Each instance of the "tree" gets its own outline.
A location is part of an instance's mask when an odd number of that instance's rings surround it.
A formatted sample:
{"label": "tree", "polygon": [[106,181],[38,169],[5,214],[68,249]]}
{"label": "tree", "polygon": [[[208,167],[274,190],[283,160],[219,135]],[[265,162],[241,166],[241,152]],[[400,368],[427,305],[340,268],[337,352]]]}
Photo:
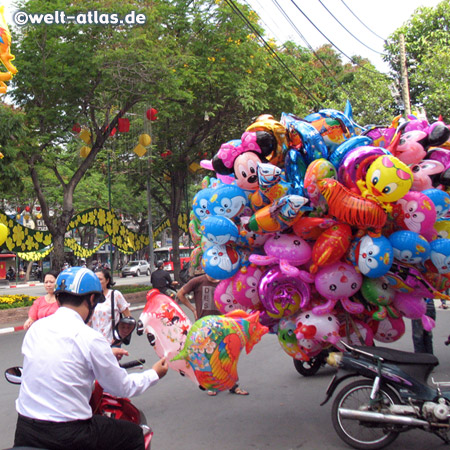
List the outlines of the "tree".
{"label": "tree", "polygon": [[[435,8],[423,7],[418,9],[406,24],[395,31],[388,39],[385,48],[387,55],[385,59],[389,63],[399,91],[401,91],[399,34],[404,34],[411,103],[416,106],[424,106],[427,111],[431,113],[432,118],[436,119],[440,113],[448,114],[450,101],[445,87],[439,88],[433,75],[438,75],[438,81],[443,74],[445,81],[449,79],[444,77],[446,72],[442,73],[440,65],[445,66],[445,61],[450,43],[450,0],[443,0]],[[436,101],[444,110],[438,112],[435,106]],[[431,68],[428,77],[425,71],[427,67]],[[443,57],[444,61],[440,60],[439,55]]]}

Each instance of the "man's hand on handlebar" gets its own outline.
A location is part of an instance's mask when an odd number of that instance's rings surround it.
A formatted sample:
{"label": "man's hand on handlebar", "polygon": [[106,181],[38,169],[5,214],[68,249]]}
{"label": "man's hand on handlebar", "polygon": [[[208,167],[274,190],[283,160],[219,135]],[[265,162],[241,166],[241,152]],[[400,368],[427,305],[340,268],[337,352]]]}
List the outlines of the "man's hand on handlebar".
{"label": "man's hand on handlebar", "polygon": [[152,369],[156,371],[160,380],[163,376],[164,377],[168,370],[168,365],[167,361],[165,357],[163,357],[153,365]]}

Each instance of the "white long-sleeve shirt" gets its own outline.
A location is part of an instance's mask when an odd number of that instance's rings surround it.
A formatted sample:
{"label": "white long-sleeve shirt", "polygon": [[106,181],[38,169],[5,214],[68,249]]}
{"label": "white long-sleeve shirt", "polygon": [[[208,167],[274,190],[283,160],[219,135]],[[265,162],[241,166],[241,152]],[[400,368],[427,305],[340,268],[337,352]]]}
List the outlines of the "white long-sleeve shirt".
{"label": "white long-sleeve shirt", "polygon": [[107,341],[102,335],[85,324],[81,316],[76,311],[62,306],[52,315],[36,322],[26,333],[22,347],[24,359],[22,382],[16,405],[18,413],[31,418],[59,422],[88,419],[93,415],[89,404],[94,378],[110,394],[121,397],[129,397],[140,394],[159,380],[157,372],[152,369],[139,373],[130,374],[120,367]]}

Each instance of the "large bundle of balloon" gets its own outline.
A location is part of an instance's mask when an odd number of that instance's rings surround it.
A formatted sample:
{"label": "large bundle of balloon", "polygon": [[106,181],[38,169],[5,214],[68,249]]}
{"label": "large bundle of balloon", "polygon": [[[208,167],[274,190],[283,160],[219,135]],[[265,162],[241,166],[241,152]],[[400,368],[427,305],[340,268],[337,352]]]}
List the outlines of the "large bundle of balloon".
{"label": "large bundle of balloon", "polygon": [[199,266],[211,277],[221,280],[215,292],[215,302],[222,314],[234,310],[259,311],[261,323],[278,335],[281,346],[292,358],[307,360],[328,346],[340,347],[340,340],[371,345],[373,341],[392,342],[400,338],[406,329],[404,319],[421,319],[425,329],[431,330],[435,324],[426,314],[426,298],[448,298],[445,293],[450,285],[450,219],[447,215],[450,208],[450,156],[449,129],[441,120],[430,124],[411,115],[407,119],[395,118],[389,127],[361,127],[354,122],[348,102],[344,112],[326,109],[302,118],[284,112],[279,122],[269,115],[259,116],[239,138],[223,144],[211,160],[201,162],[202,167],[215,171],[214,177],[205,177],[202,187],[193,200],[190,229],[196,248],[191,257],[192,266]]}

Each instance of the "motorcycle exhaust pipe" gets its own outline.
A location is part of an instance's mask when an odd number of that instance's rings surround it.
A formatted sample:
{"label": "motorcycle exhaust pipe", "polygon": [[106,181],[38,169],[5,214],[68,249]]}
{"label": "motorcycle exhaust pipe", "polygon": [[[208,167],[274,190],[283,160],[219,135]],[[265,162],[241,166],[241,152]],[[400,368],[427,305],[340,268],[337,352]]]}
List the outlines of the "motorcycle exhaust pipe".
{"label": "motorcycle exhaust pipe", "polygon": [[375,422],[388,423],[402,425],[416,426],[420,427],[424,427],[429,425],[427,421],[422,420],[411,417],[400,416],[394,415],[389,415],[385,414],[366,411],[353,410],[344,408],[339,408],[339,413],[340,417],[347,419],[363,420]]}

